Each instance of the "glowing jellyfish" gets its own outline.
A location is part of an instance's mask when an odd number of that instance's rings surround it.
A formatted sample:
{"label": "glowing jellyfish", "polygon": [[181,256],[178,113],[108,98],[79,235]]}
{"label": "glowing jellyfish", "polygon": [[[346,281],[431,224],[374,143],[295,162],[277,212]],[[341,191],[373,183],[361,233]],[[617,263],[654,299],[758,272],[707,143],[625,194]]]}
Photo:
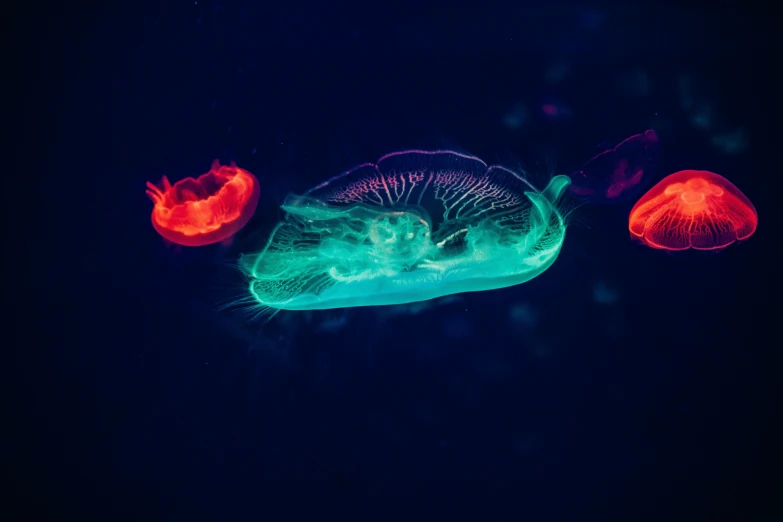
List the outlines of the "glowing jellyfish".
{"label": "glowing jellyfish", "polygon": [[481,159],[448,151],[407,151],[385,155],[376,164],[364,164],[321,184],[300,196],[289,196],[282,205],[287,217],[276,226],[266,246],[257,254],[243,256],[239,263],[249,280],[251,296],[261,308],[299,310],[412,303],[461,292],[489,290],[524,283],[545,271],[556,260],[565,236],[565,223],[557,203],[570,181],[566,176],[555,176],[542,192],[516,173],[499,166],[488,167]]}
{"label": "glowing jellyfish", "polygon": [[228,166],[222,165],[215,159],[209,171],[196,179],[186,178],[171,185],[167,178],[163,177],[160,187],[148,182],[147,194],[154,203],[151,219],[153,226],[160,235],[171,242],[185,246],[202,246],[226,240],[245,226],[255,211],[260,195],[260,188],[257,180],[251,173],[232,164]]}
{"label": "glowing jellyfish", "polygon": [[572,174],[570,191],[577,196],[589,199],[591,203],[611,204],[627,201],[637,196],[649,181],[657,166],[660,148],[658,137],[652,129],[643,133],[629,137],[612,149],[607,150],[587,161],[580,170]]}
{"label": "glowing jellyfish", "polygon": [[749,200],[728,180],[717,174],[706,171],[685,170],[669,175],[654,186],[638,201],[631,211],[629,219],[629,227],[632,237],[653,248],[675,251],[692,248],[699,250],[718,250],[728,246],[735,241],[747,239],[755,232],[758,221],[756,210]]}

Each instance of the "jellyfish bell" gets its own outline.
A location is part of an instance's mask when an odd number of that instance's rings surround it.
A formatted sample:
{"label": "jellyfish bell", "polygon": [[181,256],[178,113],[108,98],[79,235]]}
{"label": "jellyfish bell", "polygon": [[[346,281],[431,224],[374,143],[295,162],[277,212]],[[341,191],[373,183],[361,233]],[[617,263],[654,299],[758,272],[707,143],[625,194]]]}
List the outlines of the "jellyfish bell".
{"label": "jellyfish bell", "polygon": [[657,134],[652,130],[648,130],[643,133],[631,136],[612,148],[607,149],[589,160],[580,169],[571,175],[572,184],[569,189],[572,194],[598,204],[613,204],[627,201],[637,196],[650,180],[657,166],[660,148]]}
{"label": "jellyfish bell", "polygon": [[386,155],[375,164],[365,164],[333,178],[298,196],[289,196],[281,207],[286,214],[260,252],[242,256],[239,263],[249,282],[250,292],[257,305],[277,310],[303,310],[412,303],[463,292],[488,290],[524,283],[545,271],[556,259],[565,236],[565,222],[557,204],[570,180],[564,176],[555,176],[541,192],[515,172],[496,166],[489,167],[476,157],[448,151],[407,151]]}
{"label": "jellyfish bell", "polygon": [[232,238],[252,217],[260,198],[260,187],[257,179],[249,172],[234,165],[222,165],[216,159],[208,172],[196,178],[185,178],[172,185],[165,176],[159,185],[147,182],[147,194],[154,203],[151,219],[154,228],[165,239],[175,244],[185,246],[202,246],[215,243],[230,244]]}
{"label": "jellyfish bell", "polygon": [[632,238],[652,248],[669,251],[698,250],[721,251],[733,243],[747,239],[755,232],[758,222],[758,216],[756,210],[748,198],[726,178],[709,171],[686,170],[669,175],[654,186],[634,205],[629,216],[629,228]]}

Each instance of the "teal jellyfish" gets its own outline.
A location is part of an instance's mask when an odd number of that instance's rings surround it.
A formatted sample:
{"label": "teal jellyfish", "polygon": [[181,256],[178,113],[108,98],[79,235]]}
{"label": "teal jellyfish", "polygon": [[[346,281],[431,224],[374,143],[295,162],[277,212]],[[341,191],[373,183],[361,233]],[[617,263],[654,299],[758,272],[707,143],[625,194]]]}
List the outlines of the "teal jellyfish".
{"label": "teal jellyfish", "polygon": [[478,158],[449,151],[404,151],[383,156],[376,164],[364,164],[320,184],[303,195],[290,195],[281,206],[287,215],[273,230],[267,244],[260,252],[242,256],[239,265],[248,278],[254,303],[275,310],[304,310],[400,304],[427,300],[456,293],[496,289],[523,283],[543,273],[557,258],[565,236],[565,222],[556,204],[571,180],[565,176],[555,176],[541,192],[518,174],[499,166],[489,167]]}

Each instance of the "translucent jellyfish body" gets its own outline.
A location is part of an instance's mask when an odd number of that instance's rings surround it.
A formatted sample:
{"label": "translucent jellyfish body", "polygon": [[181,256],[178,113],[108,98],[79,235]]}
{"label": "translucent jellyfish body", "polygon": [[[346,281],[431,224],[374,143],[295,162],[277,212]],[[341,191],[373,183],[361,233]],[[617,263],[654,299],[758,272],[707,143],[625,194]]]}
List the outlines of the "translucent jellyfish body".
{"label": "translucent jellyfish body", "polygon": [[579,171],[574,172],[571,176],[572,184],[569,190],[575,195],[592,203],[605,204],[613,204],[627,201],[637,196],[647,185],[656,169],[659,157],[660,149],[658,135],[652,130],[648,130],[643,133],[629,137],[613,148],[604,151],[586,162]]}
{"label": "translucent jellyfish body", "polygon": [[258,305],[275,309],[302,310],[377,305],[391,305],[422,301],[456,293],[489,290],[524,283],[545,271],[557,258],[565,236],[565,224],[556,204],[571,180],[557,175],[542,192],[516,173],[502,167],[489,167],[478,158],[447,151],[407,151],[385,155],[376,164],[364,164],[322,183],[301,196],[289,196],[282,206],[287,217],[275,227],[266,246],[258,253],[241,257],[240,265],[250,280],[250,291]]}
{"label": "translucent jellyfish body", "polygon": [[720,250],[735,242],[749,238],[756,230],[758,218],[755,208],[745,195],[723,176],[707,171],[686,170],[669,175],[654,186],[636,203],[629,216],[629,228],[632,238],[653,248],[674,251],[691,249],[702,250]]}
{"label": "translucent jellyfish body", "polygon": [[185,246],[202,246],[227,240],[244,227],[253,215],[260,197],[260,189],[258,181],[251,173],[234,165],[221,165],[216,159],[208,172],[196,178],[185,178],[172,185],[165,176],[159,186],[147,182],[147,194],[154,203],[151,219],[153,226],[160,235],[171,242]]}

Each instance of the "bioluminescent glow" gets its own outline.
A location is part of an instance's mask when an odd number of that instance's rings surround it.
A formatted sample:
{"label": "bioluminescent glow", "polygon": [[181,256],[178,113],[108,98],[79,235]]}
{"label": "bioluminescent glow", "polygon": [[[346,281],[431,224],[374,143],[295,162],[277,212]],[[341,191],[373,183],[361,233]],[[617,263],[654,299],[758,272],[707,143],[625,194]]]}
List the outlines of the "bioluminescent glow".
{"label": "bioluminescent glow", "polygon": [[748,239],[755,231],[758,223],[757,211],[747,197],[729,181],[720,175],[706,171],[686,170],[669,175],[654,186],[636,203],[629,216],[629,229],[633,238],[653,248],[674,251],[690,249],[705,250],[721,250],[738,240]]}
{"label": "bioluminescent glow", "polygon": [[248,223],[256,208],[260,195],[260,187],[256,178],[249,172],[234,165],[221,166],[217,159],[212,164],[210,171],[196,178],[184,178],[173,185],[164,176],[159,187],[147,181],[147,194],[154,203],[151,219],[153,226],[160,235],[171,242],[185,246],[202,246],[226,240],[232,236]]}
{"label": "bioluminescent glow", "polygon": [[566,176],[555,176],[541,192],[518,174],[500,166],[489,167],[478,158],[448,151],[412,151],[387,154],[375,164],[364,164],[324,182],[300,196],[289,196],[281,207],[287,215],[272,232],[268,243],[259,253],[242,256],[240,265],[250,281],[250,291],[257,305],[271,309],[302,310],[411,303],[462,292],[489,290],[523,283],[542,273],[556,260],[565,236],[565,223],[557,203],[570,181]]}

